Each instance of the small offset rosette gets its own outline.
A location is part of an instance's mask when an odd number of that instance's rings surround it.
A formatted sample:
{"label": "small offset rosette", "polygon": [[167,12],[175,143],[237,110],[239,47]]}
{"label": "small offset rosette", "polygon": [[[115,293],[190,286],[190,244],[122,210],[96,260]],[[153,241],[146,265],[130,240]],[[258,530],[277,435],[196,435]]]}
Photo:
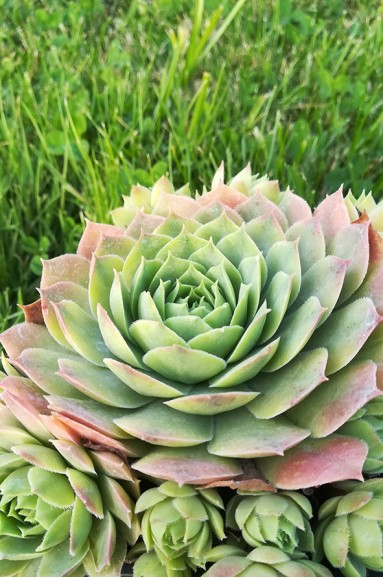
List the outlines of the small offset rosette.
{"label": "small offset rosette", "polygon": [[376,478],[368,480],[364,483],[356,482],[344,482],[336,485],[341,495],[331,498],[322,504],[319,510],[319,524],[315,533],[315,559],[319,561],[325,559],[345,576],[365,576],[368,570],[381,573],[383,568],[383,479]]}
{"label": "small offset rosette", "polygon": [[212,489],[199,490],[187,485],[180,488],[176,483],[167,481],[156,488],[152,488],[143,493],[138,500],[136,506],[137,515],[143,514],[142,521],[142,535],[147,552],[140,557],[134,565],[134,576],[154,575],[173,576],[188,576],[199,568],[205,568],[206,558],[212,547],[213,540],[221,540],[225,538],[223,517],[221,513],[224,509],[224,504],[218,492]]}
{"label": "small offset rosette", "polygon": [[[134,544],[140,534],[140,526],[134,511],[134,503],[138,495],[138,483],[126,464],[115,454],[105,451],[96,452],[77,444],[76,435],[70,429],[46,428],[52,422],[39,414],[39,408],[35,399],[24,405],[13,387],[11,393],[7,393],[7,398],[13,397],[13,406],[23,405],[25,426],[21,424],[5,406],[0,405],[0,576],[33,576],[102,575],[119,576],[126,556],[128,544]],[[17,391],[28,395],[28,391]]]}

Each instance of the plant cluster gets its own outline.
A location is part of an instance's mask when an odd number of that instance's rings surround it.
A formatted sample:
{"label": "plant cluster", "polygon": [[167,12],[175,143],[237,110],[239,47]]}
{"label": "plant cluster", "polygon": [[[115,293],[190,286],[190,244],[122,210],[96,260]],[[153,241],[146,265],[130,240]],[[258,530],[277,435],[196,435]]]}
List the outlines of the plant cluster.
{"label": "plant cluster", "polygon": [[76,252],[44,261],[38,301],[24,308],[25,321],[2,333],[4,375],[1,380],[0,435],[0,574],[17,576],[120,575],[125,560],[135,561],[135,576],[246,576],[330,576],[334,567],[346,575],[365,576],[366,569],[383,570],[383,479],[362,477],[383,472],[382,414],[383,320],[383,241],[379,232],[381,207],[365,195],[357,200],[340,190],[324,199],[312,213],[308,203],[288,189],[280,192],[278,183],[252,174],[249,165],[226,184],[222,164],[208,189],[194,195],[187,184],[177,191],[166,177],[160,178],[151,189],[136,185],[122,207],[112,211],[113,225],[88,222]]}

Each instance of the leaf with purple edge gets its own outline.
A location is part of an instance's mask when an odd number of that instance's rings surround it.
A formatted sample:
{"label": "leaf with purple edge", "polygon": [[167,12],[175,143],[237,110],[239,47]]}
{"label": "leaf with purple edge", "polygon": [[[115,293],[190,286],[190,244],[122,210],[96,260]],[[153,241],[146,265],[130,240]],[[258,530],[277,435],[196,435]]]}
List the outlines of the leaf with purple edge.
{"label": "leaf with purple edge", "polygon": [[103,518],[104,512],[101,494],[95,481],[87,475],[82,472],[75,470],[71,468],[67,468],[67,475],[69,482],[77,496],[83,503],[89,512],[98,518]]}

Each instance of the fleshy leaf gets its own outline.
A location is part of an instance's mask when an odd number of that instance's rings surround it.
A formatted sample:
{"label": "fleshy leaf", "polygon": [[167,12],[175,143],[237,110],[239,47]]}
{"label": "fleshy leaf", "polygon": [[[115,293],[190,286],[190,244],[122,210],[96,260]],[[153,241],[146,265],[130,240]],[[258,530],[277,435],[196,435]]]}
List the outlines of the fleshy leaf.
{"label": "fleshy leaf", "polygon": [[321,225],[326,241],[332,240],[338,231],[349,225],[350,221],[346,205],[343,198],[342,189],[341,187],[338,191],[327,197],[320,203],[314,212],[314,217],[318,219]]}
{"label": "fleshy leaf", "polygon": [[71,513],[70,534],[70,553],[73,555],[82,548],[88,538],[92,526],[93,518],[91,513],[87,509],[81,500],[77,496]]}
{"label": "fleshy leaf", "polygon": [[[30,348],[24,350],[14,364],[19,369],[24,373],[37,385],[46,393],[54,395],[59,395],[71,397],[83,398],[83,395],[70,385],[61,377],[57,375],[58,365],[58,361],[63,354],[58,352],[40,348]],[[67,355],[72,359],[69,353]]]}
{"label": "fleshy leaf", "polygon": [[65,462],[55,450],[35,444],[27,444],[23,445],[17,445],[12,447],[12,451],[17,455],[23,458],[27,462],[40,468],[52,472],[61,473],[65,473],[66,469],[66,465]]}
{"label": "fleshy leaf", "polygon": [[66,338],[75,351],[80,355],[92,363],[101,366],[103,365],[103,358],[111,355],[104,343],[97,321],[92,317],[86,313],[75,303],[71,301],[62,301],[54,306],[60,326]]}
{"label": "fleshy leaf", "polygon": [[41,557],[41,552],[35,552],[41,542],[41,537],[32,537],[27,540],[17,537],[6,536],[0,539],[0,560],[7,560],[18,561]]}
{"label": "fleshy leaf", "polygon": [[125,384],[138,393],[144,396],[151,396],[165,398],[174,397],[178,397],[188,393],[189,389],[182,384],[163,379],[158,379],[155,375],[142,372],[128,365],[112,359],[104,359],[105,365]]}
{"label": "fleshy leaf", "polygon": [[65,348],[72,350],[72,347],[67,339],[59,322],[55,308],[55,304],[59,303],[64,300],[72,302],[79,306],[86,314],[90,313],[87,289],[72,282],[61,281],[45,289],[40,290],[42,305],[42,311],[45,324],[51,335],[55,340]]}
{"label": "fleshy leaf", "polygon": [[345,514],[349,514],[361,508],[369,503],[374,494],[371,492],[365,491],[353,491],[340,498],[338,505],[336,509],[336,516],[340,516]]}
{"label": "fleshy leaf", "polygon": [[337,302],[342,289],[348,264],[348,261],[339,258],[331,255],[315,262],[306,272],[303,276],[302,281],[301,290],[294,304],[294,308],[301,306],[310,296],[314,296],[318,298],[322,306],[327,308],[322,317],[320,323],[323,323],[331,314]]}
{"label": "fleshy leaf", "polygon": [[41,552],[41,551],[49,549],[59,544],[63,541],[68,537],[70,533],[70,529],[71,511],[68,509],[61,513],[53,522],[49,527],[46,532],[44,536],[43,540],[41,544],[36,550]]}
{"label": "fleshy leaf", "polygon": [[143,359],[144,363],[154,370],[167,378],[188,384],[194,384],[206,380],[222,371],[226,366],[226,362],[217,356],[202,351],[190,349],[177,345],[159,347],[147,352]]}
{"label": "fleshy leaf", "polygon": [[204,485],[203,488],[227,487],[238,492],[239,494],[243,493],[264,491],[269,492],[275,492],[275,487],[266,482],[258,471],[254,468],[254,460],[244,461],[241,462],[244,473],[232,479],[217,480]]}
{"label": "fleshy leaf", "polygon": [[310,338],[326,310],[321,305],[319,301],[316,297],[312,296],[296,311],[285,318],[280,327],[277,334],[280,340],[278,349],[263,371],[270,372],[282,368],[300,352]]}
{"label": "fleshy leaf", "polygon": [[103,235],[98,244],[94,253],[98,257],[108,256],[112,255],[120,257],[125,259],[132,249],[136,242],[136,240],[131,237],[127,236],[122,237],[116,236]]}
{"label": "fleshy leaf", "polygon": [[31,468],[28,466],[26,466],[13,471],[8,475],[1,485],[1,491],[3,495],[17,495],[22,496],[31,494],[31,488],[28,480],[28,476]]}
{"label": "fleshy leaf", "polygon": [[352,224],[340,230],[328,245],[328,252],[341,258],[349,261],[340,297],[340,302],[346,301],[360,286],[367,272],[369,261],[369,245],[368,236],[369,222]]}
{"label": "fleshy leaf", "polygon": [[193,446],[203,443],[212,439],[213,434],[212,419],[206,416],[192,415],[179,412],[167,406],[160,402],[155,402],[124,417],[113,420],[119,427],[130,434],[152,444],[178,447]]}
{"label": "fleshy leaf", "polygon": [[271,310],[267,308],[266,303],[263,303],[256,314],[243,335],[237,344],[234,350],[228,360],[228,363],[232,363],[241,359],[251,351],[256,345],[261,334],[268,314]]}
{"label": "fleshy leaf", "polygon": [[[207,578],[210,577],[222,577],[245,576],[248,569],[251,571],[251,561],[247,557],[233,556],[228,556],[223,559],[219,560],[202,575]],[[267,567],[262,567],[263,573],[258,575],[266,576],[265,572],[267,569]],[[255,576],[255,573],[251,572],[250,576]]]}
{"label": "fleshy leaf", "polygon": [[218,217],[206,223],[201,225],[197,231],[197,235],[201,238],[207,240],[212,239],[215,246],[222,239],[229,235],[238,231],[238,227],[228,215],[226,211],[223,211]]}
{"label": "fleshy leaf", "polygon": [[272,246],[267,255],[266,261],[268,272],[268,280],[271,280],[280,271],[293,276],[291,293],[289,299],[289,305],[294,302],[299,292],[301,284],[301,268],[298,247],[298,241],[282,241]]}
{"label": "fleshy leaf", "polygon": [[103,518],[103,507],[101,494],[95,481],[87,475],[82,472],[69,468],[67,470],[67,474],[70,484],[77,496],[83,503],[89,512],[98,518]]}
{"label": "fleshy leaf", "polygon": [[265,215],[272,216],[277,220],[283,230],[285,230],[287,226],[287,219],[279,207],[263,195],[257,188],[255,192],[251,197],[247,199],[236,208],[238,212],[247,222],[254,218]]}
{"label": "fleshy leaf", "polygon": [[255,417],[246,409],[241,408],[226,414],[221,414],[216,417],[216,425],[213,439],[208,445],[209,452],[216,455],[241,458],[250,458],[274,455],[282,455],[284,451],[298,443],[309,435],[309,431],[298,428],[284,418],[278,418],[271,420],[260,420]]}
{"label": "fleshy leaf", "polygon": [[362,347],[369,336],[381,320],[371,299],[367,298],[362,298],[334,312],[321,326],[314,334],[310,342],[310,347],[325,347],[329,353],[329,358],[326,371],[327,375],[331,374],[346,366],[352,360]]}
{"label": "fleshy leaf", "polygon": [[131,526],[133,509],[134,507],[131,499],[120,483],[106,475],[100,474],[99,483],[102,495],[107,508],[115,517],[123,522],[129,527]]}
{"label": "fleshy leaf", "polygon": [[2,379],[1,386],[4,390],[2,394],[2,399],[14,415],[24,426],[28,431],[38,439],[46,441],[50,439],[50,433],[44,425],[41,419],[41,413],[47,412],[47,402],[42,396],[42,392],[27,379],[20,377],[9,376]]}
{"label": "fleshy leaf", "polygon": [[86,227],[78,245],[77,254],[87,259],[91,259],[92,255],[95,251],[100,241],[104,235],[111,236],[124,237],[126,234],[126,229],[117,226],[95,223],[86,220]]}
{"label": "fleshy leaf", "polygon": [[114,279],[111,288],[109,298],[110,296],[110,308],[112,312],[112,316],[115,324],[123,336],[128,336],[128,327],[131,321],[129,308],[125,305],[128,303],[128,292],[121,280],[121,274],[115,272]]}
{"label": "fleshy leaf", "polygon": [[31,490],[34,493],[41,497],[44,501],[53,506],[59,508],[67,508],[72,506],[75,497],[72,489],[65,475],[48,472],[36,467],[31,467],[28,474],[28,478]]}
{"label": "fleshy leaf", "polygon": [[66,416],[59,414],[52,413],[53,417],[55,417],[56,421],[60,422],[76,435],[77,439],[82,439],[85,441],[94,445],[103,447],[103,449],[109,449],[117,451],[125,455],[132,456],[142,455],[142,444],[144,443],[137,440],[117,440]]}
{"label": "fleshy leaf", "polygon": [[322,438],[336,431],[340,427],[370,400],[381,394],[376,385],[376,365],[370,361],[352,364],[333,374],[327,382],[320,385],[311,395],[290,411],[289,416],[294,422],[311,430],[312,436]]}
{"label": "fleshy leaf", "polygon": [[291,224],[309,219],[311,216],[311,210],[309,204],[301,197],[295,194],[288,188],[284,193],[281,193],[281,198],[278,204],[279,207],[287,218],[289,224]]}
{"label": "fleshy leaf", "polygon": [[261,256],[260,250],[251,238],[246,232],[244,225],[232,233],[225,236],[217,243],[217,247],[221,252],[237,269],[244,258]]}
{"label": "fleshy leaf", "polygon": [[86,363],[80,359],[78,361],[74,359],[60,359],[59,364],[60,370],[59,375],[80,391],[90,398],[105,404],[117,407],[126,408],[130,408],[139,407],[149,402],[150,400],[138,394],[132,389],[131,389],[108,369],[99,367]]}
{"label": "fleshy leaf", "polygon": [[[252,319],[255,315],[257,311],[261,292],[261,290],[266,280],[267,272],[266,263],[262,255],[254,257],[248,257],[242,260],[238,268],[242,278],[243,283],[249,288],[249,292],[247,302],[247,318]],[[234,318],[234,314],[231,323],[233,325]],[[238,302],[236,310],[237,312],[239,303]]]}
{"label": "fleshy leaf", "polygon": [[[139,319],[132,324],[129,328],[130,335],[142,349],[146,352],[158,347],[163,347],[175,345],[186,346],[185,341],[176,333],[170,329],[160,321],[149,320],[145,319]],[[129,364],[129,360],[126,360]]]}
{"label": "fleshy leaf", "polygon": [[213,190],[201,196],[198,200],[200,205],[205,205],[209,203],[213,200],[219,201],[223,204],[231,208],[236,208],[242,203],[246,200],[246,196],[242,193],[226,185],[221,181],[216,184],[216,186],[213,186]]}
{"label": "fleshy leaf", "polygon": [[116,525],[111,514],[107,511],[103,519],[95,521],[92,533],[92,543],[96,566],[97,570],[101,570],[110,564],[116,543],[117,534],[116,529]]}
{"label": "fleshy leaf", "polygon": [[235,364],[231,367],[229,366],[227,370],[210,381],[210,387],[214,387],[223,388],[236,386],[248,381],[256,376],[260,372],[273,356],[277,350],[279,343],[279,339],[277,339],[268,344],[255,350],[248,356],[244,358],[241,362]]}
{"label": "fleshy leaf", "polygon": [[350,533],[347,516],[342,516],[333,520],[332,520],[325,530],[323,540],[323,544],[326,557],[334,567],[344,567],[347,559],[349,548]]}
{"label": "fleshy leaf", "polygon": [[28,305],[19,305],[24,314],[25,322],[30,323],[40,324],[44,324],[44,320],[42,312],[42,306],[41,299],[39,299]]}
{"label": "fleshy leaf", "polygon": [[126,229],[126,234],[134,238],[139,239],[142,234],[149,234],[153,233],[156,228],[163,222],[163,218],[157,214],[146,214],[141,210],[137,210],[137,211],[133,218],[130,222]]}
{"label": "fleshy leaf", "polygon": [[[262,394],[250,404],[249,408],[254,415],[258,418],[267,419],[274,417],[293,407],[309,394],[321,383],[326,380],[325,371],[328,355],[326,349],[317,349],[309,352],[302,352],[288,364],[284,367],[270,375],[260,374],[249,385]],[[312,397],[309,397],[311,403]]]}
{"label": "fleshy leaf", "polygon": [[49,408],[54,411],[64,415],[103,433],[112,437],[118,438],[122,438],[126,437],[122,431],[113,424],[113,419],[120,417],[125,414],[125,410],[121,408],[113,408],[91,400],[83,400],[79,403],[78,400],[55,396],[47,396],[47,400],[49,404]]}
{"label": "fleshy leaf", "polygon": [[[350,530],[350,535],[349,548],[350,552],[356,556],[368,557],[381,559],[382,555],[382,539],[381,528],[376,520],[369,520],[359,517],[357,518],[351,515],[348,519]],[[381,561],[379,566],[382,566]]]}
{"label": "fleshy leaf", "polygon": [[362,468],[367,455],[367,449],[364,443],[358,440],[344,436],[332,435],[324,439],[315,440],[311,439],[304,441],[296,447],[291,449],[283,456],[262,458],[257,461],[258,467],[275,486],[280,489],[296,490],[343,480],[354,479],[363,480],[362,473]]}
{"label": "fleshy leaf", "polygon": [[[177,315],[168,317],[165,322],[166,326],[180,337],[179,345],[183,343],[186,347],[186,342],[211,330],[211,326],[202,319],[196,315],[187,315]],[[168,311],[170,304],[167,303],[165,307]]]}
{"label": "fleshy leaf", "polygon": [[162,448],[157,450],[138,461],[133,464],[133,468],[147,475],[166,480],[176,481],[179,485],[190,484],[195,484],[199,485],[208,484],[217,480],[231,479],[242,474],[242,468],[233,460],[211,455],[204,447],[183,448]]}
{"label": "fleshy leaf", "polygon": [[141,361],[142,355],[140,351],[132,344],[125,339],[117,327],[113,322],[106,311],[100,305],[97,306],[97,317],[100,331],[105,344],[108,350],[119,359],[128,363],[137,368],[143,368],[143,365]]}
{"label": "fleshy leaf", "polygon": [[85,473],[95,474],[94,466],[87,452],[84,448],[79,445],[67,440],[59,439],[61,440],[51,440],[51,442],[57,450],[73,468],[77,469]]}
{"label": "fleshy leaf", "polygon": [[233,389],[216,392],[210,388],[201,386],[200,388],[194,387],[191,394],[168,401],[163,403],[179,411],[196,415],[213,415],[232,410],[247,404],[260,394],[251,391],[242,386],[237,389]]}
{"label": "fleshy leaf", "polygon": [[237,325],[233,325],[220,328],[213,329],[200,335],[196,336],[187,343],[193,349],[198,349],[217,356],[224,358],[230,353],[240,338],[243,332],[243,328]]}
{"label": "fleshy leaf", "polygon": [[142,554],[137,560],[134,565],[134,577],[144,577],[148,576],[157,577],[167,577],[167,569],[161,563],[159,559],[154,551],[150,551]]}
{"label": "fleshy leaf", "polygon": [[91,263],[88,293],[90,309],[94,317],[97,315],[97,306],[100,305],[111,315],[109,296],[114,279],[114,271],[121,272],[124,262],[122,258],[115,255],[110,255],[98,257],[93,255]]}
{"label": "fleshy leaf", "polygon": [[184,259],[189,259],[190,255],[203,247],[207,244],[207,241],[189,232],[185,226],[184,226],[179,234],[173,238],[157,253],[156,257],[160,259],[165,260],[169,252],[176,257]]}
{"label": "fleshy leaf", "polygon": [[261,216],[257,217],[246,223],[245,228],[246,231],[263,254],[266,255],[271,247],[272,247],[275,243],[286,240],[282,229],[276,218],[271,214]]}
{"label": "fleshy leaf", "polygon": [[302,271],[304,273],[315,263],[325,257],[326,252],[325,241],[321,226],[319,222],[316,218],[312,218],[294,223],[286,232],[285,236],[287,241],[293,241],[299,238],[299,244],[298,246]]}
{"label": "fleshy leaf", "polygon": [[366,277],[358,290],[354,293],[353,297],[358,298],[367,296],[372,299],[379,314],[383,315],[383,295],[381,289],[383,281],[383,240],[379,233],[370,226],[369,233],[370,261]]}
{"label": "fleshy leaf", "polygon": [[90,264],[87,258],[80,255],[72,254],[65,254],[49,260],[42,260],[43,267],[40,288],[44,289],[62,281],[71,282],[75,283],[83,287],[87,288],[89,281],[89,274]]}
{"label": "fleshy leaf", "polygon": [[42,558],[42,561],[39,570],[39,576],[60,576],[71,575],[82,562],[89,548],[89,544],[86,541],[83,546],[72,556],[70,553],[70,543],[69,538],[57,546],[47,551]]}
{"label": "fleshy leaf", "polygon": [[26,323],[19,323],[0,334],[0,342],[11,359],[15,359],[19,357],[25,349],[32,348],[38,343],[40,348],[41,348],[53,351],[66,352],[52,337],[46,328],[40,324]]}
{"label": "fleshy leaf", "polygon": [[282,271],[278,271],[272,279],[266,290],[264,297],[267,304],[270,310],[266,318],[262,333],[260,337],[260,343],[263,343],[273,337],[280,325],[284,317],[289,302],[292,289],[293,277],[292,275],[288,275]]}
{"label": "fleshy leaf", "polygon": [[[154,207],[155,214],[167,216],[172,212],[181,217],[190,217],[198,208],[198,203],[194,199],[163,192],[159,196],[157,202]],[[155,226],[159,227],[159,223]]]}
{"label": "fleshy leaf", "polygon": [[121,274],[121,276],[125,286],[130,290],[132,286],[132,282],[137,271],[142,263],[143,256],[147,260],[154,259],[163,246],[169,241],[169,237],[162,235],[146,235],[142,234],[126,258],[124,264]]}

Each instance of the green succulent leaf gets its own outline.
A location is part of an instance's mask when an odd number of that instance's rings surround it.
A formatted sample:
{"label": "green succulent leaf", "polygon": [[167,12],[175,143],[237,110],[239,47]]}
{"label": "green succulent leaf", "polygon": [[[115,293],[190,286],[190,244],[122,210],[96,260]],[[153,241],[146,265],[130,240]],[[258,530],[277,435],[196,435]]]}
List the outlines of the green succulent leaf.
{"label": "green succulent leaf", "polygon": [[71,515],[70,528],[70,553],[73,555],[83,547],[87,540],[92,527],[93,519],[91,514],[80,499],[76,497]]}
{"label": "green succulent leaf", "polygon": [[67,472],[68,479],[76,495],[84,504],[88,511],[98,518],[103,518],[104,512],[102,501],[102,497],[95,481],[82,472],[69,468],[68,467]]}
{"label": "green succulent leaf", "polygon": [[216,418],[216,428],[214,438],[208,445],[209,451],[214,454],[229,457],[253,458],[274,455],[283,455],[284,451],[307,437],[309,432],[294,426],[282,417],[271,420],[261,420],[253,416],[248,410],[240,408],[227,414],[219,414]]}
{"label": "green succulent leaf", "polygon": [[42,470],[37,467],[30,467],[28,474],[28,481],[30,485],[30,491],[41,497],[48,504],[58,508],[67,508],[73,505],[75,496],[70,484],[65,475]]}
{"label": "green succulent leaf", "polygon": [[187,384],[198,383],[216,375],[226,367],[226,363],[223,359],[200,350],[191,349],[178,345],[172,345],[170,346],[158,347],[146,353],[143,359],[144,363],[164,377]]}
{"label": "green succulent leaf", "polygon": [[143,440],[158,445],[179,447],[194,446],[211,440],[213,436],[213,424],[212,419],[208,416],[191,415],[179,412],[167,406],[160,402],[154,402],[130,415],[114,420],[119,427],[130,434]]}

